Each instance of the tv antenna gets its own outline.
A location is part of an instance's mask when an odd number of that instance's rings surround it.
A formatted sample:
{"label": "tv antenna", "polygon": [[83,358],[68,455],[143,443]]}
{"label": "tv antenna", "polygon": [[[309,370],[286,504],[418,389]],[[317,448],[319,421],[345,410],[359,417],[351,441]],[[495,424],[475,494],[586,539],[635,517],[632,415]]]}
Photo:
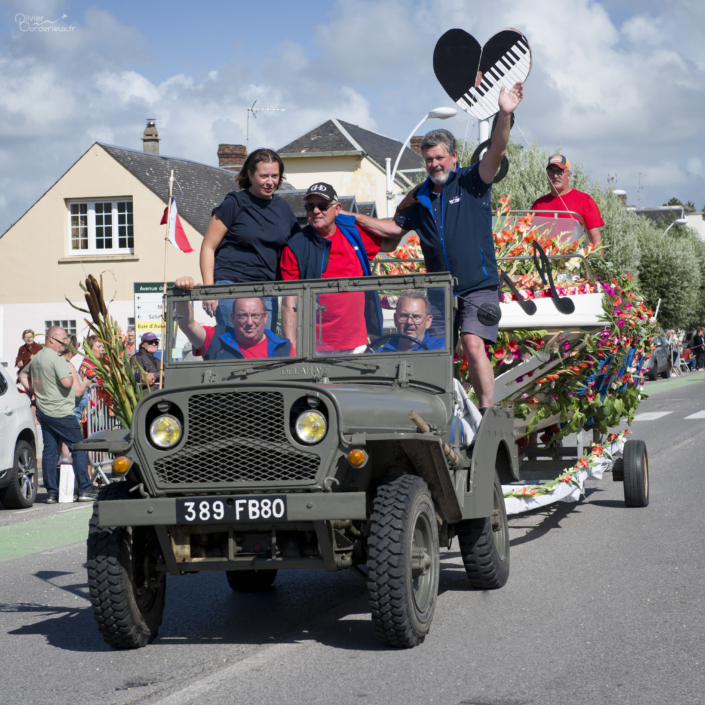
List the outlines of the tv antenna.
{"label": "tv antenna", "polygon": [[641,173],[639,173],[639,183],[637,191],[638,193],[638,208],[641,209],[641,192],[643,189],[650,188],[654,188],[657,186],[649,185],[642,185],[641,182]]}
{"label": "tv antenna", "polygon": [[261,108],[255,109],[255,106],[258,100],[255,100],[251,107],[247,109],[247,124],[246,147],[248,155],[249,153],[249,127],[250,115],[251,113],[255,119],[258,112],[263,111],[274,112],[285,111],[285,108]]}
{"label": "tv antenna", "polygon": [[608,173],[607,177],[607,181],[610,186],[610,189],[613,190],[615,189],[617,182],[617,174],[610,174]]}

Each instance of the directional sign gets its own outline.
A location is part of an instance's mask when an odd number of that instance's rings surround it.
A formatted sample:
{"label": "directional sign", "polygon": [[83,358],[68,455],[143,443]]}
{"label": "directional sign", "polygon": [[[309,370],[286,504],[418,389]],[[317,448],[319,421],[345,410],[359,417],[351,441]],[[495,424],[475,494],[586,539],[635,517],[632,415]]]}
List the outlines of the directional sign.
{"label": "directional sign", "polygon": [[[151,331],[159,334],[161,330],[163,299],[163,282],[152,282],[148,283],[134,283],[135,329],[137,339],[145,332]],[[172,287],[174,283],[170,282],[166,285]]]}

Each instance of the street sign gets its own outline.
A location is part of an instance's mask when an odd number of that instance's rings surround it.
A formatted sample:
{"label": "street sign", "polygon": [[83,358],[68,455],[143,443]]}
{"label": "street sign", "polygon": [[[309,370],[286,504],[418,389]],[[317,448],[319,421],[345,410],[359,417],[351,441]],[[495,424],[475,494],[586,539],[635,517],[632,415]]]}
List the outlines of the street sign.
{"label": "street sign", "polygon": [[[163,282],[134,283],[135,330],[137,339],[144,333],[151,331],[160,334],[161,328],[163,301]],[[172,287],[174,282],[168,282],[168,287]]]}

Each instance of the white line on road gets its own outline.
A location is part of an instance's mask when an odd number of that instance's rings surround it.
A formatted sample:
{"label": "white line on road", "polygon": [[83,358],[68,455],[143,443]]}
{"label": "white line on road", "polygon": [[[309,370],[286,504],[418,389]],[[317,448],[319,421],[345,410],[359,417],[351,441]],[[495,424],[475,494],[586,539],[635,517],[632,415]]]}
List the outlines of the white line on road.
{"label": "white line on road", "polygon": [[687,417],[685,417],[685,420],[698,419],[705,419],[705,409],[704,411],[700,411],[693,414]]}
{"label": "white line on road", "polygon": [[92,508],[92,504],[87,504],[87,503],[80,506],[58,511],[57,513],[64,513],[78,510],[83,509]]}
{"label": "white line on road", "polygon": [[633,420],[636,421],[650,421],[659,419],[673,412],[647,412],[645,413],[637,414]]}

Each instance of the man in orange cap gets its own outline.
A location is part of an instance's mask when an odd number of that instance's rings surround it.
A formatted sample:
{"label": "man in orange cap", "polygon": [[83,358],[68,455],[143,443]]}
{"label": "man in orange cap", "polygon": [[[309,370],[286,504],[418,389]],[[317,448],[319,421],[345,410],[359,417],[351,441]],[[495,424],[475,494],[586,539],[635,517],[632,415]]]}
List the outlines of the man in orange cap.
{"label": "man in orange cap", "polygon": [[[546,171],[551,193],[537,199],[532,206],[531,210],[557,211],[570,211],[580,215],[585,225],[590,242],[597,247],[601,242],[601,233],[600,228],[604,223],[597,205],[592,197],[588,194],[571,188],[570,183],[572,176],[569,160],[563,155],[554,154],[549,159]],[[562,216],[558,217],[572,217],[567,215]]]}

